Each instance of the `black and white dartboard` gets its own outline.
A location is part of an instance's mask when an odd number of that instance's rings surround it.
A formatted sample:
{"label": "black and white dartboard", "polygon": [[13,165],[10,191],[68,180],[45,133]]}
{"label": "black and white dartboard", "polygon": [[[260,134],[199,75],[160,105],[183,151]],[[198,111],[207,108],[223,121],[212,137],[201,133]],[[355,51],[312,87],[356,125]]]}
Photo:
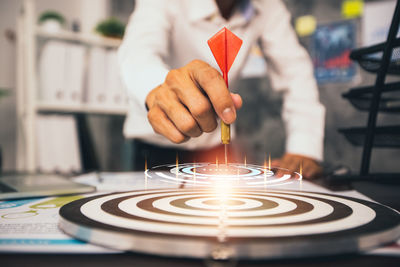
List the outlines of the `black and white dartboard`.
{"label": "black and white dartboard", "polygon": [[61,218],[59,225],[64,232],[78,239],[111,248],[129,251],[176,257],[190,257],[201,258],[213,256],[244,258],[274,258],[331,255],[364,251],[393,241],[400,237],[400,216],[398,212],[387,207],[373,202],[334,195],[297,191],[241,189],[235,188],[230,190],[221,201],[221,194],[211,189],[192,188],[190,189],[168,189],[135,191],[109,194],[80,199],[63,206],[60,211]]}

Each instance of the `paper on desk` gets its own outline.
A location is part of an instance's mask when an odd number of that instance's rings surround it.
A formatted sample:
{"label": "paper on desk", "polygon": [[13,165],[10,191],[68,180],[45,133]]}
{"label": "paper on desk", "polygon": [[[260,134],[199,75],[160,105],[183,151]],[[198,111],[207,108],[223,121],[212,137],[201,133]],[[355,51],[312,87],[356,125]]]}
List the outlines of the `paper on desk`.
{"label": "paper on desk", "polygon": [[95,186],[98,192],[117,192],[135,190],[153,189],[157,189],[178,188],[180,185],[172,183],[167,183],[160,180],[154,179],[146,178],[143,172],[103,172],[101,173],[91,173],[78,176],[73,179],[76,182],[93,186]]}
{"label": "paper on desk", "polygon": [[[0,201],[0,252],[19,252],[42,253],[116,253],[120,252],[93,245],[74,239],[63,233],[58,229],[59,211],[60,207],[65,204],[72,201],[90,195],[83,195],[79,196],[72,196],[40,198],[21,200]],[[162,188],[177,188],[177,185],[164,183],[161,184],[154,180],[146,182],[142,173],[91,173],[76,177],[74,181],[96,186],[98,194],[122,191],[149,189]]]}
{"label": "paper on desk", "polygon": [[116,251],[111,250],[85,243],[67,236],[58,229],[58,222],[59,218],[58,211],[61,206],[71,201],[81,198],[82,196],[65,196],[61,197],[39,198],[20,200],[0,201],[0,252],[59,253],[115,253]]}

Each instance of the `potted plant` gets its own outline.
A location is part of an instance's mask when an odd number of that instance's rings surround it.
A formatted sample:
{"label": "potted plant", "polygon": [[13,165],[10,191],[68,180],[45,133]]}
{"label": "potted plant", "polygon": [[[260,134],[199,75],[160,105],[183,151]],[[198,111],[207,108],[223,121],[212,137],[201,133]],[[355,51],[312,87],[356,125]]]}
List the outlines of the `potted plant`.
{"label": "potted plant", "polygon": [[100,34],[106,37],[108,37],[122,39],[123,35],[124,35],[125,27],[124,23],[117,19],[117,18],[112,17],[102,21],[96,26],[95,31]]}
{"label": "potted plant", "polygon": [[0,88],[0,100],[4,95],[5,97],[8,93],[8,90],[3,88]]}
{"label": "potted plant", "polygon": [[42,29],[48,32],[56,32],[58,31],[64,26],[65,22],[65,18],[59,13],[55,11],[50,10],[42,13],[39,17],[38,22]]}

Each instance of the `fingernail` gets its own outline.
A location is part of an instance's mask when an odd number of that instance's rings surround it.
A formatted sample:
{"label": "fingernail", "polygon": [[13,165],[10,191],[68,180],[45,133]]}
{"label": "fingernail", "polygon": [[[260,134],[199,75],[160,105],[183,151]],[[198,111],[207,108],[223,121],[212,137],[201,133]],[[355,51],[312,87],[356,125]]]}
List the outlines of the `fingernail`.
{"label": "fingernail", "polygon": [[235,119],[235,115],[232,109],[230,108],[226,108],[222,113],[222,119],[223,119],[225,123],[229,124],[233,122]]}

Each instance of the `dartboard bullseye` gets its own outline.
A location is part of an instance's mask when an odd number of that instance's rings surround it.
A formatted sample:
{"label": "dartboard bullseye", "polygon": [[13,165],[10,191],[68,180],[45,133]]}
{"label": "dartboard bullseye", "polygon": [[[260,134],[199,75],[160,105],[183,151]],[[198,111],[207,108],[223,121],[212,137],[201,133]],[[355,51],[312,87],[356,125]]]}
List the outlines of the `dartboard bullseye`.
{"label": "dartboard bullseye", "polygon": [[363,251],[400,238],[400,216],[398,212],[379,204],[367,201],[333,195],[296,191],[240,189],[235,188],[222,195],[214,190],[193,188],[134,191],[97,196],[78,200],[63,206],[60,211],[60,228],[73,237],[111,248],[169,256],[200,257],[208,257],[222,245],[229,249],[231,257],[246,258],[271,258],[316,256]]}
{"label": "dartboard bullseye", "polygon": [[[220,181],[230,182],[229,183],[232,187],[260,188],[266,188],[275,187],[292,183],[296,183],[302,179],[302,176],[298,173],[281,168],[262,166],[247,164],[232,163],[226,164],[198,163],[185,163],[187,164],[171,165],[166,165],[154,167],[146,171],[145,174],[148,179],[157,179],[164,182],[177,184],[184,183],[187,185],[200,186],[211,186]],[[278,176],[274,175],[279,169],[282,174]]]}

